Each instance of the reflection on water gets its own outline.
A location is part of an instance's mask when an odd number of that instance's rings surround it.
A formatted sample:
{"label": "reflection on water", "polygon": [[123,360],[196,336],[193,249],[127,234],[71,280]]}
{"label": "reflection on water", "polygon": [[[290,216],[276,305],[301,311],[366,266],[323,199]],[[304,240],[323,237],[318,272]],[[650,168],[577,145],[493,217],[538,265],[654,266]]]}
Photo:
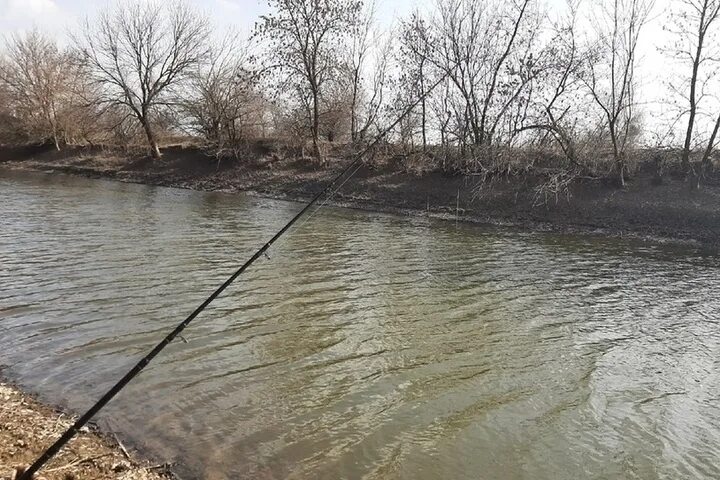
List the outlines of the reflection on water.
{"label": "reflection on water", "polygon": [[[100,422],[165,458],[181,462],[181,472],[197,478],[368,478],[436,479],[719,478],[720,428],[718,258],[684,248],[609,239],[531,234],[327,208],[271,251],[186,331],[187,343],[176,341],[108,407]],[[82,411],[300,207],[293,203],[37,174],[0,172],[0,359],[7,373],[46,399]]]}

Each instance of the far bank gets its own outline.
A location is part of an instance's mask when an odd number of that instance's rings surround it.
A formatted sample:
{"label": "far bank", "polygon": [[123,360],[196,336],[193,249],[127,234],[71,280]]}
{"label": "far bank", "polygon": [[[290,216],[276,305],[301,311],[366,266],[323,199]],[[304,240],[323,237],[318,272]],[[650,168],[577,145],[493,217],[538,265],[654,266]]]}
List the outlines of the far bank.
{"label": "far bank", "polygon": [[[515,226],[532,230],[548,230],[562,232],[583,232],[690,241],[716,246],[720,241],[720,185],[709,181],[696,190],[684,179],[666,175],[660,183],[651,165],[640,165],[625,187],[621,189],[601,179],[579,179],[561,190],[543,188],[547,179],[539,174],[497,176],[488,180],[474,175],[449,174],[420,168],[402,158],[381,164],[366,164],[332,196],[329,204],[361,209],[413,215],[423,215],[477,223]],[[330,159],[323,163],[287,155],[262,147],[250,152],[247,159],[221,161],[197,148],[172,147],[165,149],[159,161],[117,150],[83,147],[68,148],[60,152],[42,147],[0,149],[0,167],[63,173],[122,181],[207,191],[244,192],[274,198],[306,200],[321,190],[348,163],[347,159]]]}

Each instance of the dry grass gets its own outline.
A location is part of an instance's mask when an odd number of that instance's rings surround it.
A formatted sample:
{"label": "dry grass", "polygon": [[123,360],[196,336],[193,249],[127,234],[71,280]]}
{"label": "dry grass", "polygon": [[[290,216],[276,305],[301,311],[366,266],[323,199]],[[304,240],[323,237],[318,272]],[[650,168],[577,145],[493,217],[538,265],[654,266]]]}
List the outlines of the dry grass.
{"label": "dry grass", "polygon": [[[0,479],[10,479],[15,475],[16,467],[26,466],[72,424],[73,419],[61,414],[31,398],[12,386],[0,382]],[[165,467],[142,466],[118,443],[112,442],[91,431],[83,431],[70,442],[36,477],[40,480],[76,480],[85,479],[158,480],[170,478],[164,473]]]}

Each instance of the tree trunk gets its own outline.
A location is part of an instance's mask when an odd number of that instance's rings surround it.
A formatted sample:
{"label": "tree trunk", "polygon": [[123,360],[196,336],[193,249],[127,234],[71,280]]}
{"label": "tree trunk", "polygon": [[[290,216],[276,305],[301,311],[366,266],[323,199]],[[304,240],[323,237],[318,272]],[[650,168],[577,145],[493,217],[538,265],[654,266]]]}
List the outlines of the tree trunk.
{"label": "tree trunk", "polygon": [[151,127],[147,119],[142,119],[142,125],[146,135],[150,149],[150,153],[152,158],[158,160],[161,156],[160,151],[155,137]]}
{"label": "tree trunk", "polygon": [[427,117],[426,110],[426,100],[423,96],[421,108],[422,120],[422,136],[423,148],[423,152],[427,152],[427,148],[426,117]]}
{"label": "tree trunk", "polygon": [[350,125],[351,140],[354,144],[358,141],[357,122],[357,105],[358,101],[359,79],[359,74],[358,70],[355,70],[353,81],[353,88],[351,104],[351,127]]}
{"label": "tree trunk", "polygon": [[625,152],[619,150],[618,143],[614,121],[611,121],[609,127],[613,148],[613,156],[616,169],[618,184],[620,188],[625,188],[625,179],[624,175],[625,165],[624,156]]}
{"label": "tree trunk", "polygon": [[693,66],[690,84],[690,107],[688,124],[683,149],[681,163],[681,168],[684,174],[688,173],[690,165],[689,161],[695,117],[697,110],[697,105],[696,92],[698,75],[703,47],[704,39],[703,27],[707,10],[707,3],[702,10],[700,20],[700,28],[698,34],[698,43],[696,49],[696,53],[693,59]]}
{"label": "tree trunk", "polygon": [[440,140],[442,151],[442,171],[445,172],[447,167],[447,152],[446,131],[445,133],[446,128],[444,124],[441,124],[440,131]]}
{"label": "tree trunk", "polygon": [[425,82],[423,70],[423,66],[424,62],[422,62],[420,66],[420,70],[421,104],[421,113],[422,119],[421,119],[423,150],[424,154],[427,150],[427,124],[426,101]]}
{"label": "tree trunk", "polygon": [[353,143],[357,143],[358,139],[358,134],[356,130],[356,118],[354,109],[354,105],[352,108],[351,119],[351,128],[350,126],[351,134],[351,142]]}
{"label": "tree trunk", "polygon": [[577,166],[579,163],[577,159],[576,153],[573,141],[567,135],[563,135],[562,141],[564,142],[563,149],[567,158],[569,162]]}
{"label": "tree trunk", "polygon": [[316,159],[320,159],[319,136],[319,101],[317,89],[313,89],[312,95],[313,97],[313,116],[312,121],[311,132],[313,144],[313,153]]}
{"label": "tree trunk", "polygon": [[718,115],[714,127],[713,131],[709,140],[707,146],[703,155],[701,166],[701,172],[703,176],[709,172],[711,165],[711,157],[714,147],[715,142],[718,134],[720,130],[720,115]]}
{"label": "tree trunk", "polygon": [[53,112],[47,112],[46,117],[52,131],[52,139],[56,150],[59,151],[61,150],[60,146],[60,142],[58,136],[58,131],[57,124],[55,120],[56,118],[54,115],[54,109]]}
{"label": "tree trunk", "polygon": [[687,173],[689,169],[689,162],[691,145],[693,129],[696,111],[695,106],[691,106],[686,135],[682,153],[681,162],[681,168],[683,173]]}

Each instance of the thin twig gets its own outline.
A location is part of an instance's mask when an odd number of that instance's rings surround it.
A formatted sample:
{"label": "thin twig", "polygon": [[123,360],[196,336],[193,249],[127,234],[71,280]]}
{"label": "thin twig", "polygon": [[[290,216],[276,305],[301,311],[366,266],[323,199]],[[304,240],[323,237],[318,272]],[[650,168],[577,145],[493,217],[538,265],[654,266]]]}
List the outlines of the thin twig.
{"label": "thin twig", "polygon": [[127,450],[123,444],[115,433],[113,433],[113,436],[117,444],[128,461],[129,460],[132,459],[131,458]]}
{"label": "thin twig", "polygon": [[106,454],[98,455],[93,457],[89,457],[81,459],[78,459],[72,462],[62,466],[46,470],[46,474],[47,473],[63,470],[78,465],[85,463],[91,462],[104,457],[111,456],[113,453],[104,453]]}

